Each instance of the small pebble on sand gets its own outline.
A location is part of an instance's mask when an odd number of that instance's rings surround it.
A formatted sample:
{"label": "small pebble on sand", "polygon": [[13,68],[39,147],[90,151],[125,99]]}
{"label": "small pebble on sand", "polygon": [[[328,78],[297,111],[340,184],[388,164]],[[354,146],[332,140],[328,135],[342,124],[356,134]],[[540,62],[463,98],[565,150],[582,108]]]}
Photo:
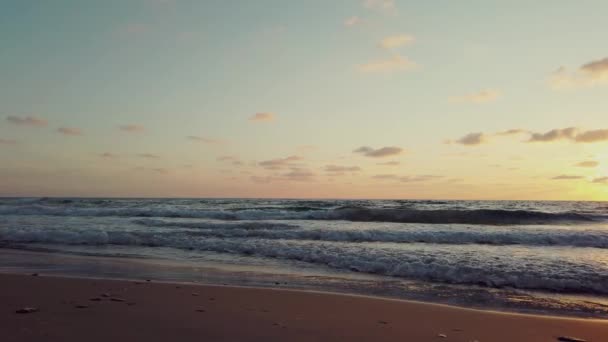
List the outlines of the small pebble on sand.
{"label": "small pebble on sand", "polygon": [[560,336],[562,337],[558,337],[558,341],[567,342],[588,342],[584,339],[578,338],[577,337],[565,336]]}
{"label": "small pebble on sand", "polygon": [[35,307],[26,307],[19,309],[15,311],[15,312],[19,314],[23,314],[34,313],[39,311],[39,309]]}

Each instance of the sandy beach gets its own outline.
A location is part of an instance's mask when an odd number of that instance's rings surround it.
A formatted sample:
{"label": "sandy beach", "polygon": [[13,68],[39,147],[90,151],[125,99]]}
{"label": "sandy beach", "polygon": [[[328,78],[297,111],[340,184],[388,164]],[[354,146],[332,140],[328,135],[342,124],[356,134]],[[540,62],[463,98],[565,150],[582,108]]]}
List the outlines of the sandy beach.
{"label": "sandy beach", "polygon": [[[608,334],[608,321],[572,319],[479,311],[431,304],[355,296],[286,290],[160,283],[152,281],[125,281],[65,278],[40,275],[20,275],[2,274],[0,278],[2,341],[244,341],[480,341],[504,342],[519,341],[557,341],[560,336],[571,336],[590,341],[606,341]],[[37,312],[21,313],[15,312],[26,307],[35,308]]]}

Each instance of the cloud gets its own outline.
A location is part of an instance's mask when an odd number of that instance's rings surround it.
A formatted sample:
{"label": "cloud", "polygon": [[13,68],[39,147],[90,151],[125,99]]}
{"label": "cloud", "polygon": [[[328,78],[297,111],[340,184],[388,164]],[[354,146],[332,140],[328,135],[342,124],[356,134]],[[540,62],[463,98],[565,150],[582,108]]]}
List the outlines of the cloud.
{"label": "cloud", "polygon": [[360,25],[364,22],[360,17],[356,16],[351,16],[344,21],[344,26],[349,27]]}
{"label": "cloud", "polygon": [[485,134],[481,132],[477,132],[473,133],[470,133],[462,137],[455,141],[456,143],[468,146],[473,146],[482,144],[487,142],[487,138]]}
{"label": "cloud", "polygon": [[500,136],[507,136],[520,134],[524,134],[529,133],[529,131],[522,129],[510,129],[508,130],[502,131],[495,133],[495,135]]}
{"label": "cloud", "polygon": [[393,174],[380,174],[372,177],[372,178],[382,180],[392,180],[406,183],[417,182],[424,182],[444,178],[444,176],[434,175],[426,175],[428,174],[423,175],[405,176],[401,176]]}
{"label": "cloud", "polygon": [[48,125],[47,121],[43,119],[31,116],[22,117],[14,116],[9,116],[5,119],[9,122],[13,124],[23,126],[27,126],[44,127]]}
{"label": "cloud", "polygon": [[219,144],[223,142],[221,140],[203,137],[197,136],[187,136],[186,139],[197,142],[199,142],[207,144]]}
{"label": "cloud", "polygon": [[303,153],[308,152],[314,151],[318,149],[319,148],[315,145],[299,145],[301,146],[297,146],[296,148],[298,151]]}
{"label": "cloud", "polygon": [[573,139],[576,133],[577,129],[574,127],[570,127],[562,129],[554,129],[549,131],[545,133],[532,133],[530,138],[527,142],[549,142],[558,140],[569,139]]}
{"label": "cloud", "polygon": [[112,153],[106,152],[105,153],[99,154],[99,157],[107,159],[113,159],[118,158],[118,155]]}
{"label": "cloud", "polygon": [[377,163],[377,165],[390,166],[396,166],[400,165],[400,162],[398,161],[387,161],[389,162],[385,162]]}
{"label": "cloud", "polygon": [[264,168],[272,170],[276,170],[281,169],[288,166],[292,166],[294,162],[302,160],[302,158],[298,156],[292,155],[294,156],[290,156],[283,158],[279,158],[260,162],[257,164],[261,166]]}
{"label": "cloud", "polygon": [[330,165],[326,165],[324,169],[324,171],[330,173],[341,174],[347,172],[357,172],[361,171],[361,168],[357,166],[350,166]]}
{"label": "cloud", "polygon": [[276,117],[274,113],[266,112],[260,112],[253,115],[253,116],[249,118],[249,121],[256,122],[269,122],[274,121]]}
{"label": "cloud", "polygon": [[277,181],[285,181],[308,182],[313,181],[316,176],[312,171],[304,169],[297,168],[293,168],[291,171],[283,174],[272,176],[251,176],[250,180],[256,183],[265,184]]}
{"label": "cloud", "polygon": [[603,81],[608,80],[608,57],[602,59],[589,62],[580,67],[580,71],[581,70],[589,75],[593,79],[599,80]]}
{"label": "cloud", "polygon": [[157,155],[148,153],[141,153],[136,155],[141,158],[152,159],[160,159],[161,157]]}
{"label": "cloud", "polygon": [[580,167],[593,168],[598,166],[599,164],[599,162],[595,161],[583,161],[576,164],[575,165],[575,166]]}
{"label": "cloud", "polygon": [[17,141],[12,139],[6,139],[0,138],[0,145],[13,145],[17,144]]}
{"label": "cloud", "polygon": [[357,68],[360,72],[369,73],[383,73],[394,72],[407,71],[412,69],[416,67],[416,63],[415,63],[408,58],[397,54],[384,59],[375,60],[370,62],[358,65]]}
{"label": "cloud", "polygon": [[595,130],[585,131],[578,134],[574,137],[575,142],[590,143],[604,141],[608,140],[608,129],[599,129]]}
{"label": "cloud", "polygon": [[573,175],[559,175],[552,178],[550,179],[555,180],[576,180],[585,178],[583,176]]}
{"label": "cloud", "polygon": [[221,162],[225,162],[230,163],[235,166],[243,166],[244,164],[245,163],[238,158],[234,156],[226,155],[225,156],[221,156],[216,159],[217,161]]}
{"label": "cloud", "polygon": [[608,177],[597,177],[599,178],[595,178],[591,181],[594,183],[604,184],[608,184]]}
{"label": "cloud", "polygon": [[68,136],[82,136],[83,134],[82,130],[78,128],[70,127],[61,127],[57,129],[58,134],[59,133]]}
{"label": "cloud", "polygon": [[129,124],[125,125],[121,125],[117,127],[122,131],[132,133],[137,133],[142,132],[145,130],[144,126],[135,124]]}
{"label": "cloud", "polygon": [[450,102],[463,103],[484,103],[491,102],[496,100],[500,97],[501,93],[499,91],[490,89],[487,89],[472,93],[461,96],[454,96],[449,98]]}
{"label": "cloud", "polygon": [[554,129],[544,133],[532,133],[528,142],[551,142],[559,140],[569,140],[578,143],[593,143],[597,142],[608,141],[608,129],[601,129],[582,131],[574,127],[567,127],[569,128],[558,129]]}
{"label": "cloud", "polygon": [[395,0],[364,0],[363,2],[363,6],[368,9],[373,10],[379,11],[387,13],[395,13],[396,11],[396,7]]}
{"label": "cloud", "polygon": [[561,66],[550,75],[549,82],[550,86],[555,89],[566,89],[591,86],[608,83],[608,57],[592,61],[591,61],[582,65],[577,69],[573,71],[569,71],[566,67]]}
{"label": "cloud", "polygon": [[384,49],[390,50],[405,46],[415,41],[415,37],[405,34],[401,34],[399,35],[389,36],[384,38],[380,41],[379,46]]}
{"label": "cloud", "polygon": [[368,157],[379,158],[397,155],[401,154],[404,150],[402,148],[393,146],[389,146],[376,149],[367,146],[363,146],[353,151],[354,153],[358,153]]}
{"label": "cloud", "polygon": [[305,182],[312,181],[315,176],[315,174],[308,170],[295,168],[289,172],[282,175],[283,179],[291,181]]}
{"label": "cloud", "polygon": [[134,169],[138,171],[149,171],[164,175],[169,174],[169,170],[164,168],[153,168],[141,167],[142,166],[134,168]]}

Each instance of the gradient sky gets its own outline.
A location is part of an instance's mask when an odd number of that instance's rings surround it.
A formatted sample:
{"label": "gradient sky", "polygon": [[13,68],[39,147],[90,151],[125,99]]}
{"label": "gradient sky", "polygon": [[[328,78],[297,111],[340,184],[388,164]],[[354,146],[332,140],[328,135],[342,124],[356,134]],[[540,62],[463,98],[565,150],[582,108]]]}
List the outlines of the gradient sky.
{"label": "gradient sky", "polygon": [[206,1],[184,0],[4,0],[0,16],[0,196],[265,197],[608,200],[608,47],[606,43],[608,3],[604,0],[500,1],[308,0]]}

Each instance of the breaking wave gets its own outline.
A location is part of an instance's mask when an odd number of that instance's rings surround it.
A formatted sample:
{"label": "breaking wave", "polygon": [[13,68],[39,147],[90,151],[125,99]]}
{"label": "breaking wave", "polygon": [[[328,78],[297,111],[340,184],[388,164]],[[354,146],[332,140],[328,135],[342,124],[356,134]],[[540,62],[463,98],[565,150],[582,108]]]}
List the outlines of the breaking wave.
{"label": "breaking wave", "polygon": [[369,208],[359,207],[346,207],[331,209],[324,209],[304,210],[300,207],[294,210],[288,208],[276,209],[214,210],[203,210],[191,208],[159,207],[84,208],[80,207],[49,206],[33,204],[29,205],[10,206],[6,205],[0,207],[0,215],[32,215],[106,217],[110,216],[127,217],[203,218],[225,220],[341,220],[357,222],[388,222],[411,223],[452,224],[484,224],[491,225],[573,223],[591,223],[605,221],[608,217],[604,215],[563,212],[553,213],[537,211],[517,210],[484,209],[468,210],[442,209],[433,210]]}
{"label": "breaking wave", "polygon": [[192,234],[184,234],[177,232],[156,233],[92,230],[5,230],[0,230],[0,240],[16,243],[57,243],[75,245],[93,245],[160,246],[188,250],[206,251],[301,261],[337,269],[413,279],[456,284],[471,284],[499,288],[508,287],[574,293],[608,294],[608,272],[600,264],[592,262],[589,258],[566,257],[558,258],[552,257],[551,251],[514,250],[510,247],[490,249],[481,246],[468,248],[466,252],[448,247],[435,246],[432,250],[421,244],[388,245],[384,246],[364,244],[346,244],[326,241],[280,240],[249,238],[234,238],[228,239],[217,237],[193,238]]}

